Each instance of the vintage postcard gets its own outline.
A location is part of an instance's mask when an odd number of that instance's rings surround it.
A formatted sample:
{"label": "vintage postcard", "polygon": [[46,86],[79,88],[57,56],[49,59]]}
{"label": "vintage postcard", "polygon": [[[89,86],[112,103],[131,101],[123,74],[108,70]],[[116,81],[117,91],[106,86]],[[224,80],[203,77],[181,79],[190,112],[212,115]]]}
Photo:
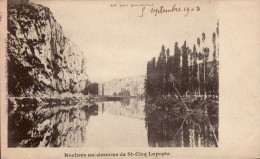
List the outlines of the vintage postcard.
{"label": "vintage postcard", "polygon": [[166,158],[260,158],[259,117],[259,74],[260,28],[260,1],[231,1],[230,2],[205,0],[197,1],[181,1],[167,0],[163,1],[147,0],[142,1],[130,0],[101,1],[85,0],[11,0],[5,1],[1,0],[1,35],[1,158],[6,159],[27,159],[114,158]]}

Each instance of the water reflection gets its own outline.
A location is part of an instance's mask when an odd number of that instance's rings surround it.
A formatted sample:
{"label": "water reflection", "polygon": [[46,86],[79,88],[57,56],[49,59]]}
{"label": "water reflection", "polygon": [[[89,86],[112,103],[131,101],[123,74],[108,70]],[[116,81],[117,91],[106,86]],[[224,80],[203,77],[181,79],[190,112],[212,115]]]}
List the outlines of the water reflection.
{"label": "water reflection", "polygon": [[[9,115],[8,126],[9,129],[8,140],[9,147],[23,146],[24,147],[34,147],[38,146],[51,147],[58,147],[62,146],[71,147],[80,146],[85,140],[85,126],[87,125],[90,115],[96,115],[95,106],[89,108],[86,104],[81,106],[58,106],[51,108],[49,106],[45,106],[38,109],[32,110],[25,109],[17,110],[13,113]],[[21,106],[17,108],[22,108]]]}
{"label": "water reflection", "polygon": [[161,109],[160,110],[147,107],[144,100],[133,98],[131,99],[127,98],[121,101],[107,101],[92,103],[81,103],[70,105],[46,105],[39,107],[34,103],[26,101],[22,102],[17,102],[17,106],[9,102],[8,129],[8,146],[11,147],[99,147],[134,147],[138,146],[145,147],[149,146],[152,147],[216,147],[218,139],[218,117],[188,114]]}
{"label": "water reflection", "polygon": [[[116,115],[125,116],[130,118],[143,119],[145,118],[144,108],[145,104],[145,101],[137,98],[126,98],[120,101],[107,101],[102,103],[102,104],[102,108],[104,104],[104,111],[111,114]],[[98,102],[97,104],[100,105],[101,103]]]}
{"label": "water reflection", "polygon": [[188,114],[176,112],[167,112],[162,110],[160,111],[156,110],[151,112],[146,111],[146,125],[148,137],[148,142],[150,147],[217,147],[218,135],[218,118],[214,117],[210,117],[201,115]]}
{"label": "water reflection", "polygon": [[[135,100],[125,99],[121,101],[112,101],[92,103],[85,104],[81,103],[70,105],[46,105],[38,107],[36,103],[29,100],[24,100],[20,101],[15,105],[9,101],[8,130],[8,146],[11,147],[81,147],[86,145],[90,146],[94,146],[95,144],[90,145],[85,143],[89,143],[95,139],[93,143],[100,142],[96,140],[96,136],[101,136],[105,133],[111,136],[115,135],[111,133],[110,134],[112,127],[105,131],[100,131],[104,128],[113,123],[115,129],[122,130],[121,132],[125,131],[132,132],[133,135],[138,135],[145,139],[144,135],[136,134],[129,129],[137,130],[138,129],[145,133],[144,121],[140,119],[144,119],[144,101],[137,99]],[[126,123],[130,124],[129,127],[125,127]],[[134,127],[130,125],[138,125],[138,127]],[[95,131],[92,135],[87,132],[92,132]],[[130,142],[128,146],[132,146]],[[120,116],[124,117],[126,118],[121,118]],[[131,120],[133,119],[138,119],[138,120]],[[124,135],[119,133],[118,135]],[[111,114],[112,116],[106,115]]]}
{"label": "water reflection", "polygon": [[148,147],[147,136],[147,131],[145,127],[145,120],[144,122],[145,115],[144,108],[145,104],[144,100],[142,100],[135,98],[125,98],[120,101],[113,101],[99,102],[95,103],[99,106],[100,114],[97,116],[91,116],[88,124],[86,128],[87,129],[86,136],[86,140],[85,147]]}

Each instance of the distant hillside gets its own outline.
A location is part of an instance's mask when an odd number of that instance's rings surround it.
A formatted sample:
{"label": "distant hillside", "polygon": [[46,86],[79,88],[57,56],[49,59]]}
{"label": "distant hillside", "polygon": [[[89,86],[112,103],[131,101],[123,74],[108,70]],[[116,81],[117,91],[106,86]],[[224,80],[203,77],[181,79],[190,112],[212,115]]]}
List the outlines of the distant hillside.
{"label": "distant hillside", "polygon": [[[119,79],[115,79],[108,82],[103,83],[99,83],[99,95],[126,95],[135,96],[139,96],[144,94],[144,89],[145,75],[138,75],[140,76],[135,76]],[[102,89],[103,86],[103,91]]]}

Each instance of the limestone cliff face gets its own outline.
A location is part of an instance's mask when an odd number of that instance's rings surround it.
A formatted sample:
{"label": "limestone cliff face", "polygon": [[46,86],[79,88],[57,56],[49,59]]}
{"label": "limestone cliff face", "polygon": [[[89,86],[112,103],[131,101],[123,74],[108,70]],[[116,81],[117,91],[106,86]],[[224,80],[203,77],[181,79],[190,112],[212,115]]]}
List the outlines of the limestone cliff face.
{"label": "limestone cliff face", "polygon": [[119,79],[115,79],[108,82],[102,83],[99,84],[99,95],[108,95],[122,95],[122,96],[126,95],[135,96],[139,96],[144,94],[144,89],[145,75],[138,75],[140,76],[136,76]]}
{"label": "limestone cliff face", "polygon": [[55,92],[61,93],[69,91],[74,93],[79,92],[85,88],[85,84],[87,80],[86,67],[86,59],[80,49],[75,44],[65,37],[61,25],[57,22],[48,8],[41,5],[29,3],[22,3],[18,4],[10,4],[8,7],[8,87],[9,95],[14,96],[25,96],[53,94]]}

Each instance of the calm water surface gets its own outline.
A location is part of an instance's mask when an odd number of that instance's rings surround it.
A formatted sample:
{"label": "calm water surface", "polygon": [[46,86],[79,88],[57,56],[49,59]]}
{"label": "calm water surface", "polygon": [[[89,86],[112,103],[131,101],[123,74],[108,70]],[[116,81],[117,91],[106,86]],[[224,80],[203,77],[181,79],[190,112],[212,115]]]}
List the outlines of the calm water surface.
{"label": "calm water surface", "polygon": [[36,108],[32,110],[25,107],[18,108],[9,112],[8,130],[9,128],[8,141],[9,147],[86,147],[175,147],[216,147],[218,139],[218,117],[198,116],[190,114],[171,112],[164,110],[150,110],[145,105],[145,101],[140,99],[126,99],[122,101],[114,101],[96,102],[90,106],[81,102],[72,106],[51,106],[47,105],[40,108]]}

